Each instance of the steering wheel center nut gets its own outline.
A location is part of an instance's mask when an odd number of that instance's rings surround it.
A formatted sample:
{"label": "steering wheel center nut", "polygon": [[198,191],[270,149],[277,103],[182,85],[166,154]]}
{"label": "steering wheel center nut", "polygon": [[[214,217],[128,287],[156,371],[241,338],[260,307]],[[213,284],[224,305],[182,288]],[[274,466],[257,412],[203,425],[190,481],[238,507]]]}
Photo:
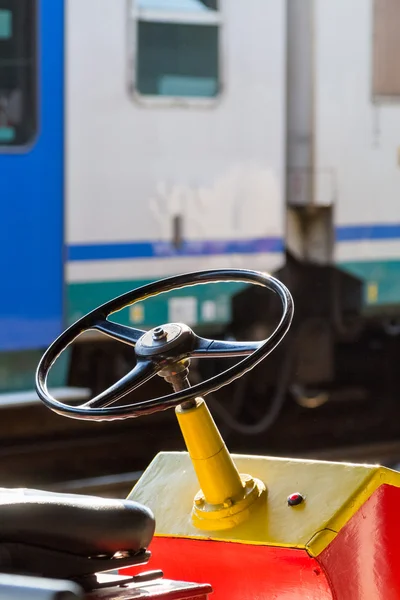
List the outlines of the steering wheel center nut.
{"label": "steering wheel center nut", "polygon": [[158,341],[167,338],[168,334],[163,327],[155,327],[152,332],[152,336],[154,341]]}
{"label": "steering wheel center nut", "polygon": [[195,496],[192,512],[192,521],[196,528],[206,531],[214,531],[230,529],[248,520],[253,510],[259,506],[260,502],[265,501],[267,494],[266,487],[262,481],[249,475],[243,474],[240,475],[243,487],[243,492],[240,497],[232,498],[228,498],[221,504],[215,505],[207,502],[201,489]]}

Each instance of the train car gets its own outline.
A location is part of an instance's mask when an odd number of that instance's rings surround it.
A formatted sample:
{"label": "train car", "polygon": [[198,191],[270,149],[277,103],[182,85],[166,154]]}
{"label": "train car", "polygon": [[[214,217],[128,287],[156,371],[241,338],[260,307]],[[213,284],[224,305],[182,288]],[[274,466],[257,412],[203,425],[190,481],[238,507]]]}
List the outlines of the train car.
{"label": "train car", "polygon": [[[0,159],[2,211],[2,233],[0,240],[2,291],[0,310],[0,391],[30,389],[38,352],[64,327],[104,300],[161,276],[220,265],[275,270],[284,263],[284,97],[285,89],[284,6],[277,9],[273,2],[253,1],[244,14],[240,3],[225,4],[216,0],[84,0],[0,0]],[[211,331],[226,326],[231,320],[231,296],[237,289],[228,285],[207,290],[202,286],[171,296],[166,306],[157,301],[125,313],[122,321],[147,327],[164,320],[185,320]],[[54,375],[54,385],[65,385],[72,356]],[[239,38],[253,40],[239,48]]]}
{"label": "train car", "polygon": [[396,133],[400,125],[399,93],[400,87],[399,67],[393,59],[399,52],[400,14],[398,3],[388,0],[360,0],[350,3],[337,0],[321,2],[287,2],[288,109],[287,114],[288,147],[287,154],[287,273],[295,285],[299,311],[298,343],[300,348],[294,395],[303,404],[333,400],[330,410],[338,416],[335,434],[341,437],[348,426],[347,442],[364,439],[366,430],[373,439],[386,436],[396,439],[400,432],[391,424],[397,417],[399,330],[400,298],[398,286],[400,204],[399,145]]}
{"label": "train car", "polygon": [[[398,200],[400,189],[400,148],[396,132],[400,125],[400,71],[393,58],[399,49],[400,15],[398,4],[392,1],[371,0],[353,4],[354,16],[345,2],[330,2],[315,6],[316,42],[318,49],[314,78],[316,83],[315,100],[315,142],[316,202],[320,205],[333,205],[335,230],[334,263],[364,281],[363,312],[399,316],[399,240],[400,206]],[[340,44],[336,44],[332,23],[340,23],[341,31]],[[334,98],[333,89],[338,90],[339,98]]]}
{"label": "train car", "polygon": [[[0,1],[0,169],[2,174],[3,226],[0,258],[4,292],[0,304],[1,391],[30,388],[39,352],[57,332],[99,303],[160,276],[215,266],[256,268],[275,273],[290,286],[297,306],[289,354],[285,345],[251,378],[244,377],[234,389],[231,414],[216,400],[214,408],[229,431],[253,436],[264,448],[265,434],[289,398],[293,416],[288,435],[272,434],[267,443],[286,444],[300,434],[302,444],[342,443],[364,439],[365,430],[394,437],[400,435],[396,396],[400,381],[395,357],[400,352],[398,319],[400,314],[397,275],[399,260],[398,141],[400,79],[397,66],[400,15],[396,0],[340,0],[275,2],[271,0],[224,0],[36,0]],[[120,322],[146,328],[160,322],[182,320],[203,330],[233,338],[261,336],[275,326],[278,307],[258,290],[220,284],[174,292],[165,305],[157,299],[125,311]],[[76,343],[53,377],[55,385],[101,389],[132,363],[128,350],[116,350],[111,341],[92,344]],[[210,375],[202,363],[192,369],[194,379]],[[101,354],[100,368],[93,366]]]}
{"label": "train car", "polygon": [[[391,57],[397,53],[399,34],[399,9],[396,2],[378,0],[358,1],[350,6],[340,0],[336,2],[308,3],[295,2],[288,6],[288,90],[292,90],[288,103],[288,183],[287,206],[288,221],[287,246],[293,256],[304,263],[333,266],[356,277],[363,284],[358,310],[363,317],[376,316],[399,318],[398,268],[400,207],[398,202],[400,154],[396,132],[400,124],[399,95],[399,70]],[[340,44],[336,40],[337,24],[341,29]]]}
{"label": "train car", "polygon": [[[286,3],[285,31],[286,39],[286,193],[285,266],[277,272],[289,286],[295,298],[296,310],[291,358],[286,348],[245,384],[233,400],[237,418],[217,402],[214,407],[236,433],[258,436],[254,446],[298,443],[303,448],[363,443],[367,432],[369,441],[399,438],[397,394],[400,383],[398,368],[400,299],[398,285],[400,204],[399,145],[397,134],[400,124],[400,73],[395,56],[399,54],[400,12],[398,2],[389,0],[326,0],[319,2],[292,0]],[[270,329],[276,321],[276,312],[259,297],[259,311],[245,311],[259,293],[250,289],[234,297],[234,334],[243,335],[262,324]],[[291,401],[292,419],[284,414],[280,434],[269,431],[267,442],[265,433],[281,412],[288,397]],[[283,384],[276,387],[277,375]],[[292,359],[291,370],[285,363]]]}

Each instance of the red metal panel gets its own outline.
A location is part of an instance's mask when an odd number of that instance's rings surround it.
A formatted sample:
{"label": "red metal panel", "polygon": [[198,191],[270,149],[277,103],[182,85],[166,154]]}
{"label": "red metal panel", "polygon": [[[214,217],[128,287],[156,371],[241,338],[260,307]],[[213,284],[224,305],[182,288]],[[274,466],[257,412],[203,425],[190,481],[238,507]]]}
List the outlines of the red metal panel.
{"label": "red metal panel", "polygon": [[326,572],[338,600],[400,600],[400,489],[389,485],[381,485],[343,528],[332,542],[319,556],[318,560]]}
{"label": "red metal panel", "polygon": [[209,600],[293,600],[333,600],[327,580],[319,564],[303,550],[258,546],[236,543],[155,537],[151,545],[152,559],[147,568],[162,569],[167,579],[177,579],[211,584],[214,592]]}

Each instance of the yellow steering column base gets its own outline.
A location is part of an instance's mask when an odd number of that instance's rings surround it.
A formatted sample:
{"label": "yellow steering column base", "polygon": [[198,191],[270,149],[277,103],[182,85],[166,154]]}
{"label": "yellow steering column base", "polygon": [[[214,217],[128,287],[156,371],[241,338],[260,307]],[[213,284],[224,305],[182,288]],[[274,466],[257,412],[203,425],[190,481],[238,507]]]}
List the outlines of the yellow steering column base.
{"label": "yellow steering column base", "polygon": [[208,531],[215,531],[232,528],[242,523],[248,519],[253,509],[266,495],[266,488],[263,482],[246,474],[239,473],[209,411],[207,406],[202,398],[196,398],[195,405],[187,408],[181,405],[176,408],[176,415],[201,489],[195,496],[192,511],[192,523],[198,529]]}

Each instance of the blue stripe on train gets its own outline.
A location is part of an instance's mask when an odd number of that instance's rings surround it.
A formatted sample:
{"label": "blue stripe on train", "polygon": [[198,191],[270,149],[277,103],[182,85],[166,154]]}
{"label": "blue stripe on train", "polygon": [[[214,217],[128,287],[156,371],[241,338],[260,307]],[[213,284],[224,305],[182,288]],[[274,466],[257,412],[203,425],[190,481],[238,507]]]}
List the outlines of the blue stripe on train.
{"label": "blue stripe on train", "polygon": [[400,224],[396,223],[392,223],[388,224],[377,224],[355,225],[345,225],[336,227],[336,241],[340,242],[353,241],[381,240],[400,239]]}
{"label": "blue stripe on train", "polygon": [[278,237],[261,238],[237,240],[212,240],[184,241],[178,249],[171,242],[151,241],[116,243],[76,244],[69,246],[67,252],[67,261],[85,261],[150,258],[184,257],[193,256],[204,256],[234,254],[277,253],[283,252],[284,248],[282,239]]}
{"label": "blue stripe on train", "polygon": [[[210,240],[184,241],[178,249],[171,242],[155,241],[147,241],[112,243],[78,244],[70,244],[67,250],[67,261],[93,261],[106,260],[177,257],[223,255],[235,254],[280,253],[284,251],[284,241],[278,237],[259,238],[238,240]],[[400,224],[372,224],[368,225],[345,225],[336,227],[335,236],[337,242],[347,242],[400,239]]]}

